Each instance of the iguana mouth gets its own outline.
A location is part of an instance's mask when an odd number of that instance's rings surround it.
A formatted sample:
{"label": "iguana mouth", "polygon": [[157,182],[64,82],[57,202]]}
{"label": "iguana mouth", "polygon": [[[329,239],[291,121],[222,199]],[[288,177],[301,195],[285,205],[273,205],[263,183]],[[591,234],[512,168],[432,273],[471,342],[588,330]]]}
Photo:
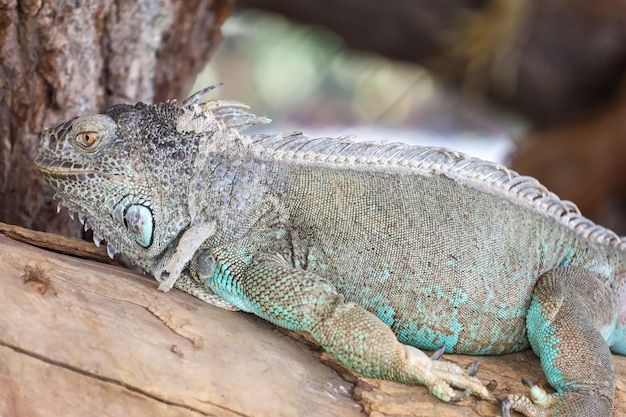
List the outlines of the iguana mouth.
{"label": "iguana mouth", "polygon": [[80,181],[95,177],[102,177],[113,182],[122,182],[122,179],[114,175],[97,171],[92,169],[86,169],[79,165],[65,161],[61,162],[44,158],[37,157],[34,162],[41,174],[50,178],[62,178],[75,177]]}
{"label": "iguana mouth", "polygon": [[96,173],[92,170],[83,169],[82,166],[66,161],[60,161],[46,158],[39,155],[34,160],[36,166],[42,173],[46,173],[51,174],[56,176],[68,174],[78,174],[82,173],[85,174]]}

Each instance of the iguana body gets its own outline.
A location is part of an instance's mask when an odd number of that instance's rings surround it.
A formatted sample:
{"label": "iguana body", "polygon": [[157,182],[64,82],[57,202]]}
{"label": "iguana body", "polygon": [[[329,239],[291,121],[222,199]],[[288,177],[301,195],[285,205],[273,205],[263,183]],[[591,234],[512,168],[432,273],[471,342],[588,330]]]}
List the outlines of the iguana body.
{"label": "iguana body", "polygon": [[250,125],[265,122],[234,102],[218,101],[196,104],[203,91],[179,105],[176,101],[154,105],[114,106],[102,115],[82,116],[44,131],[36,164],[70,210],[79,211],[98,239],[105,237],[112,253],[120,251],[161,281],[162,290],[174,285],[215,305],[251,312],[282,327],[306,331],[347,366],[365,375],[425,386],[444,401],[455,401],[470,392],[491,401],[495,400],[478,380],[448,362],[432,360],[415,348],[479,355],[513,352],[533,347],[556,394],[548,396],[538,387],[531,388],[531,398],[513,394],[504,404],[504,415],[510,406],[528,416],[566,415],[611,416],[614,391],[614,372],[609,349],[625,354],[626,242],[581,216],[573,204],[560,200],[531,178],[519,176],[503,167],[444,149],[413,147],[401,144],[357,143],[347,139],[311,139],[301,134],[243,136],[242,130]]}

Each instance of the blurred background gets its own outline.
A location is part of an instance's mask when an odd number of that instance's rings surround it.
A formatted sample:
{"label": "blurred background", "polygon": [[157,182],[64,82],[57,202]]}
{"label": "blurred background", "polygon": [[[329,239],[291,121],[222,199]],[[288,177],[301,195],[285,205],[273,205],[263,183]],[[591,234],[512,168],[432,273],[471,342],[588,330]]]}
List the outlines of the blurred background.
{"label": "blurred background", "polygon": [[342,38],[327,28],[318,25],[302,24],[275,13],[240,7],[227,19],[222,28],[224,39],[212,59],[196,80],[192,92],[218,82],[224,82],[211,96],[239,100],[249,104],[254,112],[271,118],[273,124],[255,128],[255,132],[277,132],[289,130],[302,130],[310,136],[354,135],[360,140],[378,140],[399,141],[413,144],[450,147],[489,160],[504,162],[513,148],[512,138],[520,136],[526,127],[523,119],[514,113],[502,111],[477,101],[463,99],[455,90],[442,84],[426,69],[418,64],[388,58],[378,53],[351,49]]}

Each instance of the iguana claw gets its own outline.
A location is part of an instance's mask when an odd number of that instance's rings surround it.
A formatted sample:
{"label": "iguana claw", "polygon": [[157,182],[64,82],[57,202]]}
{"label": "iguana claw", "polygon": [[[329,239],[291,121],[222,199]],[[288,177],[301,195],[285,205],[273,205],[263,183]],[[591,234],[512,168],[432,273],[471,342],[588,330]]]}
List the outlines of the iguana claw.
{"label": "iguana claw", "polygon": [[472,392],[470,388],[466,389],[462,392],[455,396],[450,399],[451,404],[452,403],[461,401],[469,397],[469,396]]}
{"label": "iguana claw", "polygon": [[528,378],[522,376],[521,381],[524,385],[530,389],[533,389],[536,385],[533,381]]}
{"label": "iguana claw", "polygon": [[502,401],[502,409],[503,417],[510,417],[510,410],[513,409],[526,416],[539,417],[546,417],[554,414],[552,408],[563,394],[548,394],[543,388],[527,378],[522,378],[522,383],[530,389],[528,395],[514,394],[510,394],[507,398]]}
{"label": "iguana claw", "polygon": [[434,395],[444,401],[449,402],[457,402],[467,398],[471,393],[478,397],[495,403],[496,399],[478,379],[474,376],[478,369],[478,363],[473,363],[469,365],[468,370],[463,369],[457,365],[449,361],[432,359],[441,357],[442,348],[437,351],[429,358],[422,352],[410,346],[403,346],[409,360],[409,366],[418,377],[416,382],[427,386]]}
{"label": "iguana claw", "polygon": [[501,407],[502,413],[502,417],[511,417],[511,415],[510,413],[512,404],[510,399],[509,398],[505,398],[502,402],[502,409]]}
{"label": "iguana claw", "polygon": [[430,359],[433,360],[438,360],[442,357],[445,352],[445,343],[441,348],[437,349],[431,356]]}
{"label": "iguana claw", "polygon": [[477,361],[473,361],[475,362],[470,363],[466,368],[467,371],[469,376],[475,376],[479,369],[480,365],[481,364]]}

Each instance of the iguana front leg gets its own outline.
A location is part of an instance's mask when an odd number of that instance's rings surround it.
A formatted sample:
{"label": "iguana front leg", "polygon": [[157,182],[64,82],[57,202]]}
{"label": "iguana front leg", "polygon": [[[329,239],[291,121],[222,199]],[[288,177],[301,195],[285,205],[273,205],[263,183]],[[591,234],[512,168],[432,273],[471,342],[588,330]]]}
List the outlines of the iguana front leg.
{"label": "iguana front leg", "polygon": [[[288,329],[309,332],[318,343],[346,366],[365,376],[392,380],[408,384],[426,385],[435,396],[445,401],[452,401],[465,398],[469,392],[493,402],[495,400],[482,383],[451,362],[432,360],[418,349],[399,343],[390,329],[374,315],[366,311],[358,304],[346,302],[327,281],[313,273],[292,267],[276,258],[258,262],[242,248],[214,250],[215,272],[206,278],[207,287],[231,304],[245,311],[253,313],[275,324]],[[454,388],[467,391],[458,393]]]}
{"label": "iguana front leg", "polygon": [[[204,253],[200,248],[206,240],[214,234],[216,229],[216,221],[205,223],[199,223],[190,227],[183,233],[176,246],[174,253],[163,268],[154,272],[155,279],[160,282],[158,289],[165,292],[169,291],[173,286],[212,305],[228,310],[237,311],[238,309],[217,295],[208,290],[197,278],[197,269],[199,265],[196,259]],[[208,269],[214,266],[205,262],[201,266]],[[202,274],[206,275],[208,273],[204,270]],[[166,277],[162,279],[164,272]]]}
{"label": "iguana front leg", "polygon": [[[199,223],[191,226],[185,230],[176,245],[175,252],[161,270],[154,271],[155,279],[160,282],[158,289],[167,293],[175,284],[181,276],[183,271],[187,265],[197,253],[198,249],[204,244],[205,240],[212,236],[215,232],[216,228],[216,221],[205,223]],[[162,273],[167,273],[167,278],[162,279]]]}
{"label": "iguana front leg", "polygon": [[557,392],[549,395],[540,386],[532,386],[529,397],[522,395],[511,395],[504,403],[504,416],[509,415],[507,408],[511,408],[529,417],[566,416],[596,417],[612,415],[612,404],[614,396],[614,369],[609,348],[599,329],[610,330],[614,325],[615,295],[590,272],[581,268],[568,267],[553,270],[543,275],[536,284],[527,319],[527,332],[534,352],[539,356],[548,381]]}

